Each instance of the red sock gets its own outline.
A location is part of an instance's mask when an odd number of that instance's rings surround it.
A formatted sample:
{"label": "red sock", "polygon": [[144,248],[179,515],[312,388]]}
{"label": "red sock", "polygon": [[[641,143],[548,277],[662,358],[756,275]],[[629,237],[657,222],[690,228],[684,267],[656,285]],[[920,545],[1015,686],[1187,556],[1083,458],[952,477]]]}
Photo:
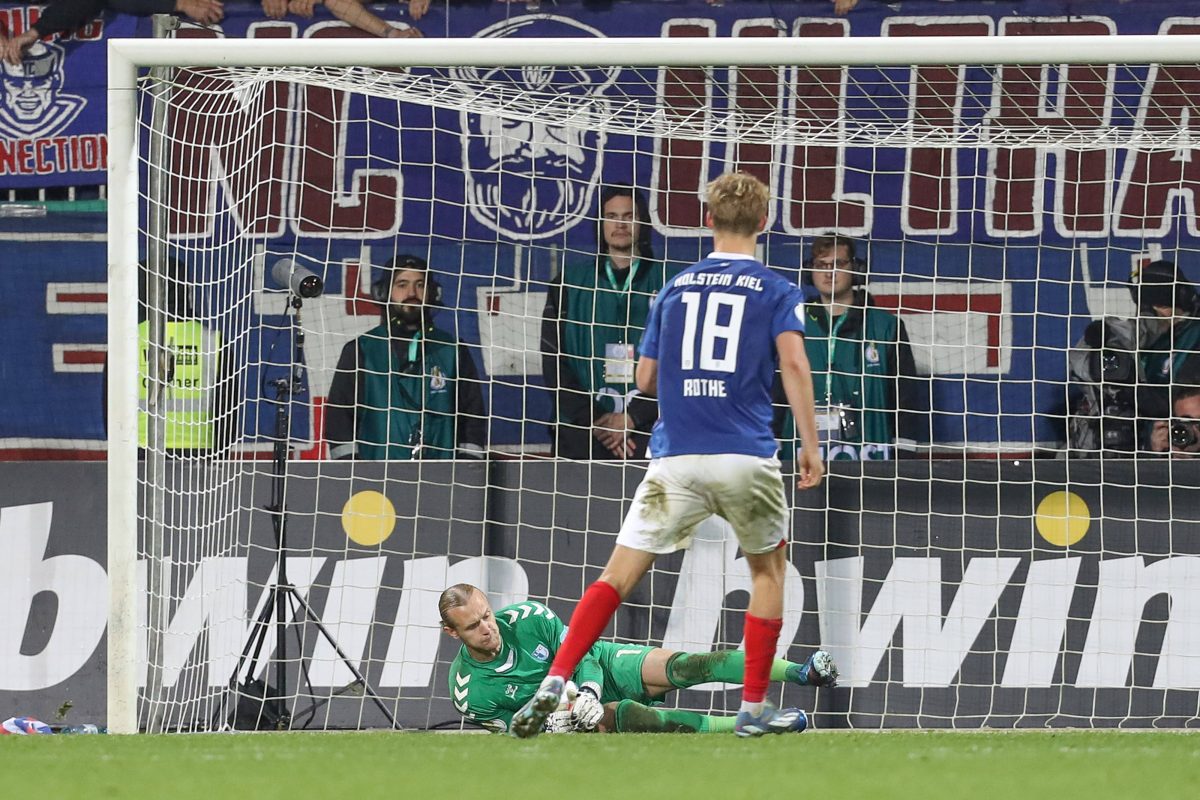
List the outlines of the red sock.
{"label": "red sock", "polygon": [[621,602],[618,592],[608,583],[597,580],[588,588],[576,607],[572,615],[567,636],[559,648],[548,674],[567,679],[573,673],[579,662],[597,640]]}
{"label": "red sock", "polygon": [[747,613],[745,617],[744,634],[746,654],[745,658],[742,701],[753,703],[759,703],[764,701],[772,663],[774,659],[778,640],[782,626],[782,619],[763,619]]}

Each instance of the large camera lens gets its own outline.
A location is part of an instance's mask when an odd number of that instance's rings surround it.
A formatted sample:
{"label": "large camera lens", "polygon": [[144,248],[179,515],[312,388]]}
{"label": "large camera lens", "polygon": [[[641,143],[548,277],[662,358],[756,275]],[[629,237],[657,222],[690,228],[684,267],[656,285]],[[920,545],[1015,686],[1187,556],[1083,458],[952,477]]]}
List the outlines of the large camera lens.
{"label": "large camera lens", "polygon": [[1170,430],[1170,441],[1173,448],[1184,449],[1194,446],[1200,441],[1200,435],[1197,431],[1197,425],[1200,424],[1200,420],[1177,420],[1172,423]]}

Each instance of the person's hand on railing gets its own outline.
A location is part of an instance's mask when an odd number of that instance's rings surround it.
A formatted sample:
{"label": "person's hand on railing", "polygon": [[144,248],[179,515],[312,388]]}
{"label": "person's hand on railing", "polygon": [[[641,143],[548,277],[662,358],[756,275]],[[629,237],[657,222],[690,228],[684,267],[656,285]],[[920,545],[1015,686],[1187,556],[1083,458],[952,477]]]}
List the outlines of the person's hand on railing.
{"label": "person's hand on railing", "polygon": [[221,21],[224,16],[223,4],[218,0],[176,0],[175,11],[200,24],[211,25]]}
{"label": "person's hand on railing", "polygon": [[392,28],[390,32],[388,33],[387,38],[423,38],[421,31],[413,27],[406,28]]}
{"label": "person's hand on railing", "polygon": [[280,19],[287,15],[288,11],[288,0],[262,0],[262,6],[264,14],[271,19]]}
{"label": "person's hand on railing", "polygon": [[317,0],[289,0],[288,5],[288,12],[293,15],[299,16],[305,18],[312,18]]}

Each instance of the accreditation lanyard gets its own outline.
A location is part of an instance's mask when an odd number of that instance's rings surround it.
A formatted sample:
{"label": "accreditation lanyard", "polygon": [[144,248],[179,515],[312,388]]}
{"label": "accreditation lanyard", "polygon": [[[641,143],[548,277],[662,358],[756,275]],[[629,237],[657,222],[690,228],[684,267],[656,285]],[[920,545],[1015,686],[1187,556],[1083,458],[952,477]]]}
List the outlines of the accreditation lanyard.
{"label": "accreditation lanyard", "polygon": [[614,291],[621,291],[628,292],[635,278],[637,271],[640,266],[640,259],[634,259],[631,263],[624,287],[619,287],[612,265],[611,258],[606,258],[605,264],[607,277],[611,287]]}
{"label": "accreditation lanyard", "polygon": [[828,353],[825,400],[825,406],[829,406],[832,401],[832,383],[836,353],[836,346],[838,334],[850,312],[848,309],[839,316],[833,322],[830,327]]}
{"label": "accreditation lanyard", "polygon": [[411,364],[416,362],[418,357],[420,345],[419,341],[422,335],[422,331],[418,328],[410,342],[408,350],[408,360]]}

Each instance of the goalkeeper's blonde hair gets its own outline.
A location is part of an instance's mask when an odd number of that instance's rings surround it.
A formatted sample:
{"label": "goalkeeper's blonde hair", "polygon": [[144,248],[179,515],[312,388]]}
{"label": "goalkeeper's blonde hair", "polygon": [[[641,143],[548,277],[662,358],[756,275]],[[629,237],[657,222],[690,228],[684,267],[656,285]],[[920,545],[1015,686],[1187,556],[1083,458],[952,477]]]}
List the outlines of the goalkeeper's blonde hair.
{"label": "goalkeeper's blonde hair", "polygon": [[714,230],[746,236],[758,233],[768,212],[770,196],[768,187],[755,177],[743,172],[735,172],[722,175],[707,185],[708,210]]}
{"label": "goalkeeper's blonde hair", "polygon": [[481,590],[471,584],[461,583],[450,586],[444,590],[439,597],[438,608],[442,625],[455,630],[455,626],[450,620],[447,612],[454,608],[465,606],[476,593],[482,594]]}

